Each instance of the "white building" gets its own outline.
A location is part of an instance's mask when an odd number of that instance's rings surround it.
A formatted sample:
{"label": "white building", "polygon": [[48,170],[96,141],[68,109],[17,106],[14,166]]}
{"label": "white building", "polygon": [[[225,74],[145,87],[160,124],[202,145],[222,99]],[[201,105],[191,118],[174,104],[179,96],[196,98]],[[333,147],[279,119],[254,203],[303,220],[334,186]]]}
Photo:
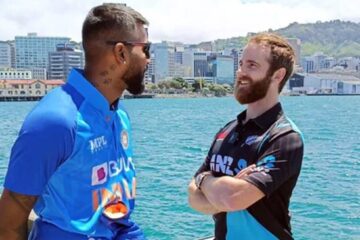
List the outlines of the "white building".
{"label": "white building", "polygon": [[360,78],[351,75],[347,75],[322,73],[323,74],[309,74],[305,76],[304,83],[304,87],[308,93],[317,93],[340,94],[360,94]]}
{"label": "white building", "polygon": [[17,69],[7,68],[3,68],[1,69],[0,70],[0,79],[10,79],[19,80],[28,79],[32,79],[32,71],[27,69]]}

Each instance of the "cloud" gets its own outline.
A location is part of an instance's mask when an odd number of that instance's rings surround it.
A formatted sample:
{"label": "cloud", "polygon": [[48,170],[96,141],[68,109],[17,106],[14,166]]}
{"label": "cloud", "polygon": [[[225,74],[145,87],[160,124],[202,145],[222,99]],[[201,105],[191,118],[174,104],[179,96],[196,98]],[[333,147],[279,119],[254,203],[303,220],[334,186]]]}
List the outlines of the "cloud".
{"label": "cloud", "polygon": [[[345,0],[341,1],[335,0],[320,1],[306,0],[280,0],[276,1],[264,0],[183,0],[179,1],[157,0],[127,0],[127,4],[142,13],[150,22],[150,40],[155,42],[162,40],[180,41],[190,43],[197,43],[201,41],[205,41],[236,36],[244,36],[249,32],[256,32],[285,27],[292,22],[306,23],[318,21],[324,21],[336,19],[348,20],[360,22],[357,7],[357,0]],[[10,40],[17,36],[25,35],[29,32],[36,32],[41,36],[67,36],[78,42],[81,38],[81,25],[90,8],[103,2],[98,0],[80,0],[76,1],[70,0],[55,1],[47,0],[28,1],[22,0],[0,0],[1,11],[0,20],[0,40]]]}

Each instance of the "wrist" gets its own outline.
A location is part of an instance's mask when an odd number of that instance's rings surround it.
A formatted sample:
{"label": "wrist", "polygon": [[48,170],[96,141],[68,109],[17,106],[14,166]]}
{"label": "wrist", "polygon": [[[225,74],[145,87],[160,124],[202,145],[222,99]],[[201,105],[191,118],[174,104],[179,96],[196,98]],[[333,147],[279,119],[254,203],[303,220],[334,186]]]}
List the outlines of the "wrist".
{"label": "wrist", "polygon": [[211,172],[203,172],[199,174],[195,177],[195,185],[197,188],[197,189],[201,190],[201,186],[202,186],[206,178],[211,175]]}

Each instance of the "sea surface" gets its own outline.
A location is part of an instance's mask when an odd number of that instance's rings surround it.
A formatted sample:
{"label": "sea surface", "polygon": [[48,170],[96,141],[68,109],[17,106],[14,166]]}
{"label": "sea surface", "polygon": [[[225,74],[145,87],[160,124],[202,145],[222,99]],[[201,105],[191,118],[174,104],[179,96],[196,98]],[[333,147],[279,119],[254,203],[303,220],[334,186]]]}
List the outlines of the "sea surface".
{"label": "sea surface", "polygon": [[[137,206],[133,216],[144,230],[149,239],[169,240],[173,239],[190,240],[212,235],[213,227],[211,217],[200,214],[190,209],[187,203],[187,185],[195,171],[202,162],[215,133],[225,124],[236,117],[238,113],[244,109],[232,97],[222,98],[163,99],[139,99],[123,100],[131,118],[133,127],[135,163],[138,177]],[[291,206],[293,231],[295,239],[322,239],[326,240],[339,239],[360,239],[360,96],[302,96],[300,97],[282,97],[283,108],[287,114],[303,132],[305,139],[305,153],[302,172],[292,198]],[[11,147],[25,116],[36,103],[32,102],[0,102],[0,192],[6,171]]]}

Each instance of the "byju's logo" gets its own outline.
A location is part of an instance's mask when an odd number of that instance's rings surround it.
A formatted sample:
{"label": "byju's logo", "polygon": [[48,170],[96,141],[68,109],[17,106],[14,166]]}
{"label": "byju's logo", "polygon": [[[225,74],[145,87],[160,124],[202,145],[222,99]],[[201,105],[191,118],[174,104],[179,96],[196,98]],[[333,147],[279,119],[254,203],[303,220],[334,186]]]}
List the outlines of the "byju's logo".
{"label": "byju's logo", "polygon": [[106,182],[107,181],[108,171],[108,166],[106,162],[100,165],[94,166],[92,169],[92,186],[102,184]]}
{"label": "byju's logo", "polygon": [[91,153],[94,153],[105,148],[107,145],[107,141],[105,137],[106,136],[101,136],[94,139],[90,140],[89,141],[89,145]]}

